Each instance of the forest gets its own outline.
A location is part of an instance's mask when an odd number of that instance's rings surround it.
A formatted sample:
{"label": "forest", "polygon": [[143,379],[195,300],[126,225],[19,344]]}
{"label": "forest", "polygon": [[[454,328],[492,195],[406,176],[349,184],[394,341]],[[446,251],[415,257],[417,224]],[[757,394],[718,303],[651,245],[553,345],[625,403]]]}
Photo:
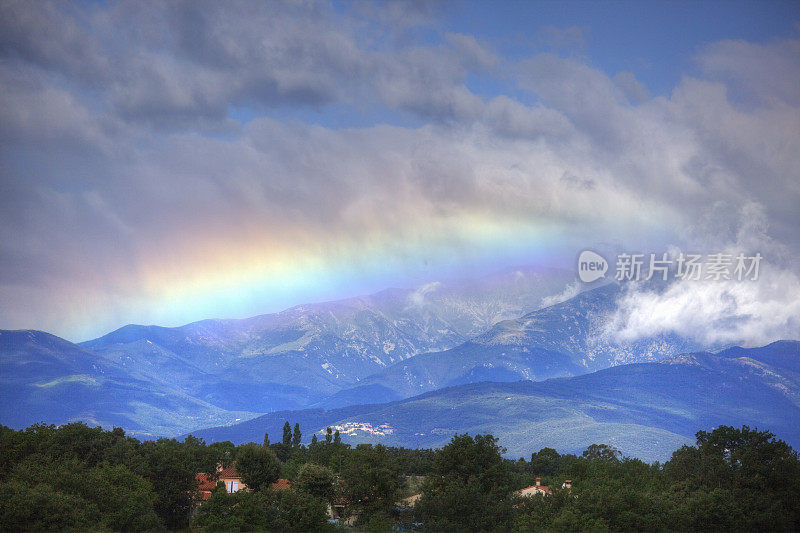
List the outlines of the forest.
{"label": "forest", "polygon": [[[622,455],[610,445],[594,444],[580,454],[563,454],[549,447],[532,452],[529,458],[509,459],[493,435],[456,435],[441,450],[409,449],[370,445],[349,446],[331,429],[304,445],[300,427],[286,422],[281,440],[235,445],[229,442],[206,443],[194,437],[139,441],[118,428],[109,431],[76,422],[60,426],[36,425],[18,431],[0,425],[0,530],[57,530],[334,531],[571,531],[800,530],[800,461],[795,451],[768,431],[724,426],[696,433],[696,445],[679,448],[666,463],[649,464]],[[214,473],[233,464],[248,488],[230,494],[221,482],[206,499],[199,497],[197,473]],[[530,497],[516,492],[535,483],[537,477],[548,489]],[[278,491],[271,485],[279,479],[289,480],[290,488]],[[340,519],[332,519],[329,509],[337,509]]]}

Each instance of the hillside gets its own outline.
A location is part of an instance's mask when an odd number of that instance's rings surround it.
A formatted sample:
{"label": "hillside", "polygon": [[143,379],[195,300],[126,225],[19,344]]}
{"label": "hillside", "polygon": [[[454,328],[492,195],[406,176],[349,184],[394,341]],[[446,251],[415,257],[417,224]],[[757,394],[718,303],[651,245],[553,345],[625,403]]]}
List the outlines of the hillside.
{"label": "hillside", "polygon": [[228,427],[218,427],[192,433],[209,441],[230,440],[234,442],[261,441],[265,432],[279,436],[284,421],[299,422],[306,440],[328,426],[338,427],[347,443],[373,442],[412,447],[443,446],[455,433],[493,433],[512,457],[548,446],[563,452],[577,452],[596,442],[614,445],[627,454],[647,460],[663,460],[681,444],[693,442],[694,432],[724,424],[768,428],[794,446],[800,445],[800,342],[784,341],[753,349],[734,348],[717,353],[702,352],[671,357],[659,362],[622,365],[580,376],[536,382],[525,381],[510,383],[486,382],[455,386],[396,402],[338,408],[278,412]]}
{"label": "hillside", "polygon": [[169,383],[185,393],[226,408],[267,411],[308,406],[311,402],[357,384],[362,379],[388,366],[423,353],[451,348],[485,331],[495,323],[524,314],[540,307],[543,298],[560,292],[572,277],[572,272],[524,267],[500,272],[483,278],[457,281],[447,284],[433,283],[414,289],[390,289],[368,296],[294,307],[283,312],[239,320],[206,320],[175,328],[130,325],[80,345],[104,358],[151,380]]}
{"label": "hillside", "polygon": [[[41,332],[7,332],[0,346],[3,367],[4,423],[18,427],[39,421],[58,423],[79,419],[108,426],[117,425],[134,432],[168,436],[217,424],[226,424],[274,411],[386,402],[449,386],[485,381],[538,380],[582,374],[615,363],[657,359],[693,348],[680,339],[662,338],[646,339],[634,345],[612,345],[599,340],[604,315],[613,309],[620,289],[612,285],[581,293],[565,302],[495,324],[484,333],[447,350],[416,354],[416,350],[438,343],[447,344],[541,299],[537,296],[549,288],[560,273],[517,270],[450,286],[427,286],[415,291],[388,290],[368,297],[298,307],[280,313],[241,320],[208,320],[176,328],[152,326],[128,326],[80,346]],[[384,359],[375,354],[380,344]],[[24,405],[17,414],[11,406]]]}
{"label": "hillside", "polygon": [[253,417],[255,413],[245,412],[230,412],[176,391],[167,385],[133,374],[126,369],[68,341],[44,332],[25,330],[14,331],[0,330],[0,424],[20,428],[39,422],[57,424],[73,421],[82,421],[107,427],[120,426],[135,435],[173,435],[206,424],[228,423]]}

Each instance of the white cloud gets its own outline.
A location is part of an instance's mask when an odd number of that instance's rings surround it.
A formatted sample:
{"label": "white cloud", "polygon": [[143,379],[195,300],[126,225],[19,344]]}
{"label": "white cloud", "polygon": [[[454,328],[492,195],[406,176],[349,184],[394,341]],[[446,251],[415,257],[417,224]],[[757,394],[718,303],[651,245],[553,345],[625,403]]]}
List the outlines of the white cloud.
{"label": "white cloud", "polygon": [[699,65],[707,75],[731,83],[733,90],[739,92],[740,97],[751,100],[763,105],[770,105],[778,101],[794,106],[800,105],[800,86],[797,82],[796,74],[800,68],[800,42],[796,39],[787,39],[760,44],[739,40],[725,40],[712,43],[701,51],[696,58]]}
{"label": "white cloud", "polygon": [[426,295],[427,295],[437,290],[442,286],[441,282],[435,281],[423,285],[414,291],[409,296],[409,301],[412,306],[419,307],[424,306]]}
{"label": "white cloud", "polygon": [[619,302],[619,309],[608,325],[609,332],[616,340],[625,342],[660,334],[674,333],[710,346],[732,344],[751,346],[759,346],[781,339],[800,339],[800,280],[795,273],[783,270],[771,271],[765,268],[759,281],[741,282],[734,281],[716,282],[674,282],[666,291],[630,290]]}
{"label": "white cloud", "polygon": [[561,293],[543,298],[541,303],[541,307],[548,307],[556,304],[561,303],[574,297],[580,292],[581,286],[579,282],[575,281],[567,285]]}
{"label": "white cloud", "polygon": [[635,75],[631,72],[623,71],[614,75],[613,80],[619,89],[621,89],[628,99],[636,103],[646,100],[649,96],[649,92],[646,86],[636,79]]}
{"label": "white cloud", "polygon": [[[704,246],[717,246],[703,251],[707,254],[722,252],[731,254],[744,253],[749,256],[759,253],[764,257],[757,280],[679,280],[671,282],[666,288],[650,288],[635,284],[629,286],[618,302],[618,308],[606,325],[606,334],[618,341],[625,342],[660,334],[676,334],[712,346],[735,344],[749,346],[760,346],[779,339],[800,339],[800,281],[795,262],[788,259],[785,247],[773,241],[766,233],[766,223],[762,209],[757,204],[747,204],[737,213],[740,218],[736,241],[723,246],[706,240]],[[679,249],[673,248],[673,255],[679,253]]]}

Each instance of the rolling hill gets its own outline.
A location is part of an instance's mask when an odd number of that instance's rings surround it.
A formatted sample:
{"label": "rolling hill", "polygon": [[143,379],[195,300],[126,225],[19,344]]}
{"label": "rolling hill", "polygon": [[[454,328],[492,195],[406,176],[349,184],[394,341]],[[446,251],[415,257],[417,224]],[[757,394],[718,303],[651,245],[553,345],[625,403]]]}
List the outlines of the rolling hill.
{"label": "rolling hill", "polygon": [[757,349],[732,348],[717,353],[701,352],[674,356],[658,362],[621,365],[579,376],[537,382],[523,381],[507,383],[487,382],[453,386],[400,401],[329,409],[313,409],[273,413],[231,426],[192,432],[208,441],[261,442],[265,431],[278,436],[284,421],[299,422],[307,442],[313,432],[322,432],[328,425],[339,429],[346,443],[373,442],[412,447],[434,447],[443,445],[456,433],[491,433],[498,437],[510,456],[523,456],[548,445],[562,452],[579,452],[594,442],[614,445],[626,454],[648,460],[664,460],[680,445],[694,441],[694,432],[724,424],[749,426],[770,430],[797,448],[800,443],[800,341],[781,341]]}
{"label": "rolling hill", "polygon": [[48,423],[59,424],[72,421],[82,421],[94,425],[123,427],[133,435],[144,437],[151,435],[173,435],[207,424],[229,423],[254,417],[256,412],[230,412],[187,395],[163,383],[154,381],[138,375],[83,348],[53,335],[39,331],[23,330],[14,331],[0,330],[0,423],[17,428],[25,427],[35,423]]}

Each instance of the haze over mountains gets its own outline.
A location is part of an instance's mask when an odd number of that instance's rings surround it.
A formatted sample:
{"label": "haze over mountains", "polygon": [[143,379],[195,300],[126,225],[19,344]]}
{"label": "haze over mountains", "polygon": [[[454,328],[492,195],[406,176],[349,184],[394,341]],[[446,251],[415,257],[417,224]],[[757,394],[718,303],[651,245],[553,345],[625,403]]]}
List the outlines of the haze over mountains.
{"label": "haze over mountains", "polygon": [[604,318],[616,308],[616,300],[622,290],[618,286],[611,284],[581,293],[566,301],[532,312],[521,317],[499,322],[484,333],[446,351],[423,354],[395,364],[361,381],[357,387],[343,391],[323,402],[328,406],[364,403],[359,397],[363,395],[384,401],[402,398],[448,386],[481,381],[510,381],[527,380],[538,381],[554,377],[574,376],[620,364],[657,360],[667,356],[700,349],[697,343],[672,335],[653,336],[626,343],[618,343],[603,333]]}
{"label": "haze over mountains", "polygon": [[[565,301],[542,307],[563,292],[573,273],[520,267],[476,280],[430,284],[414,289],[391,289],[369,296],[295,307],[282,312],[239,320],[206,320],[175,328],[130,325],[79,346],[41,331],[0,331],[0,375],[2,423],[19,428],[36,422],[59,423],[76,420],[107,426],[120,426],[139,436],[171,436],[190,432],[214,439],[258,440],[290,418],[312,432],[334,424],[341,426],[346,439],[412,446],[442,445],[454,432],[493,432],[513,454],[537,446],[560,446],[566,452],[597,441],[619,445],[625,452],[655,459],[691,437],[692,433],[707,424],[771,422],[769,428],[794,438],[791,427],[800,391],[795,362],[796,343],[775,344],[746,358],[731,351],[674,357],[708,348],[676,335],[658,335],[620,344],[604,333],[605,318],[615,310],[623,289],[613,283],[579,293]],[[707,398],[720,396],[720,405],[710,410]]]}
{"label": "haze over mountains", "polygon": [[59,424],[71,421],[83,421],[90,425],[119,426],[136,435],[169,435],[188,427],[200,427],[209,423],[225,423],[254,416],[251,412],[231,412],[193,397],[170,385],[168,376],[155,380],[132,371],[65,340],[44,332],[24,330],[14,331],[0,330],[0,423],[17,428],[40,422]]}

